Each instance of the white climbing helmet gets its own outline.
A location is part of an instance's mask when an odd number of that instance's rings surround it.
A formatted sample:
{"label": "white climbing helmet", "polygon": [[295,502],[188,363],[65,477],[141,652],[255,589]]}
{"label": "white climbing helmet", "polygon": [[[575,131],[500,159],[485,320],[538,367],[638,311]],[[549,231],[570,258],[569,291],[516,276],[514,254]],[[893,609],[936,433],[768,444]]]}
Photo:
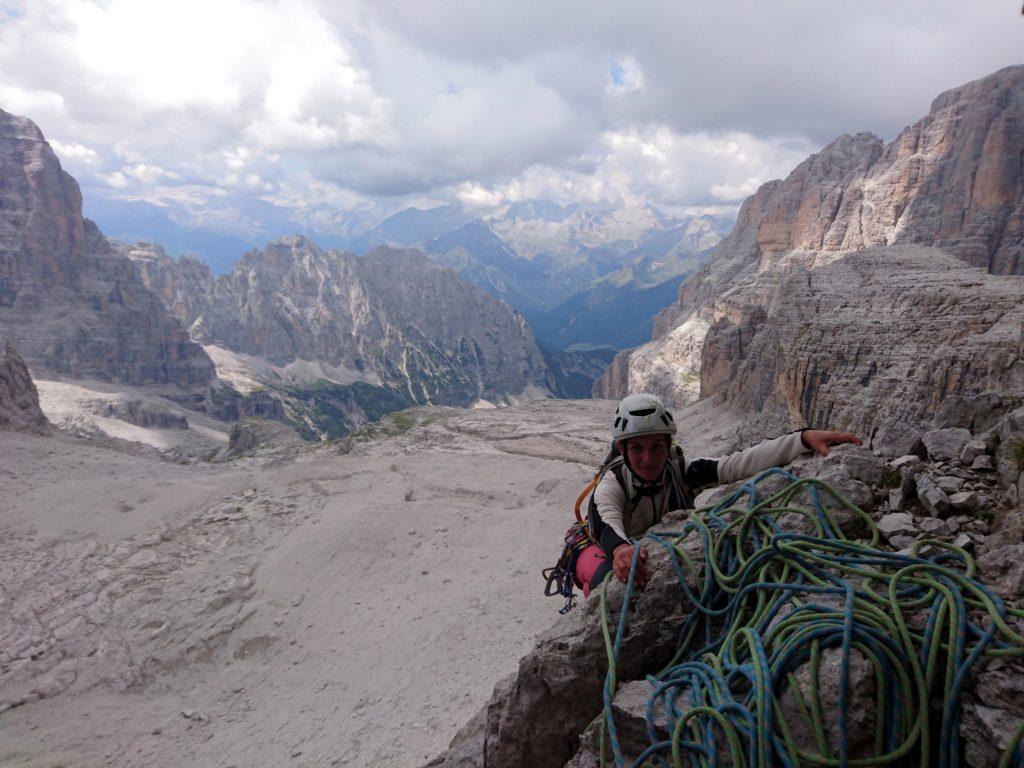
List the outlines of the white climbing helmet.
{"label": "white climbing helmet", "polygon": [[651,394],[641,393],[625,397],[617,407],[612,431],[613,441],[644,435],[659,434],[673,435],[677,433],[677,428],[672,415],[659,398]]}

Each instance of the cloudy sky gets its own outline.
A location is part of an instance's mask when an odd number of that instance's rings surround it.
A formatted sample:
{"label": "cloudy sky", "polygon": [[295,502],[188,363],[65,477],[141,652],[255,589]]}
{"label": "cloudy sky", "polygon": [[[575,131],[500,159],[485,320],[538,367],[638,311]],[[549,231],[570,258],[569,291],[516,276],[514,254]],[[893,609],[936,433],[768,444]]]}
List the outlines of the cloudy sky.
{"label": "cloudy sky", "polygon": [[1019,0],[839,0],[655,2],[480,0],[343,2],[304,0],[0,0],[0,107],[37,122],[86,193],[150,200],[261,199],[294,207],[323,202],[346,209],[369,205],[390,210],[455,200],[482,207],[536,197],[616,205],[649,202],[670,210],[730,209],[768,178],[785,176],[797,162],[841,133],[870,130],[888,139],[925,112],[937,93],[1024,59],[1024,25]]}

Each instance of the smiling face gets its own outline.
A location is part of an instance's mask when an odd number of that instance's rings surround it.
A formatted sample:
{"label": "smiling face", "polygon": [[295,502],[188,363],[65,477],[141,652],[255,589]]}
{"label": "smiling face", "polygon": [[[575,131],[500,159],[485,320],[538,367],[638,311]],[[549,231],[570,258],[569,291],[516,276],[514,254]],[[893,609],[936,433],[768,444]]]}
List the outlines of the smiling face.
{"label": "smiling face", "polygon": [[631,470],[646,482],[655,482],[661,478],[669,453],[670,439],[668,435],[660,434],[655,434],[629,438],[624,441],[620,441],[619,448],[627,457]]}

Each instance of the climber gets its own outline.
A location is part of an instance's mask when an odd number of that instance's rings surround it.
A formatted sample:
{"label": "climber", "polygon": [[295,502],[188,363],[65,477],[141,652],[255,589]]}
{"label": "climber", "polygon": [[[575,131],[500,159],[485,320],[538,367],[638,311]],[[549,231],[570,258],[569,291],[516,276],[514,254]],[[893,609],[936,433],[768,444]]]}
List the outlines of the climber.
{"label": "climber", "polygon": [[[670,510],[693,508],[696,493],[704,487],[743,479],[769,468],[787,464],[801,454],[812,450],[828,456],[830,446],[846,443],[862,444],[856,435],[841,432],[810,429],[798,430],[717,459],[686,460],[672,437],[678,431],[672,415],[655,395],[637,394],[625,397],[616,409],[612,434],[615,450],[622,458],[608,461],[591,499],[589,514],[589,532],[592,543],[580,552],[575,563],[575,575],[586,596],[612,571],[621,582],[627,580],[634,553],[635,539],[660,520]],[[642,589],[649,576],[646,566],[647,553],[641,548],[635,581]]]}

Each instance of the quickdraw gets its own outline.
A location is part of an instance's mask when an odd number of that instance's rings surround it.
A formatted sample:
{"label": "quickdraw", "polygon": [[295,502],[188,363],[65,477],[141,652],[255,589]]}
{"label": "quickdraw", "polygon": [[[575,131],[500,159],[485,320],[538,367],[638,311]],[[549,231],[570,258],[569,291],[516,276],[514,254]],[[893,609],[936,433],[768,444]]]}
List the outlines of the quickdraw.
{"label": "quickdraw", "polygon": [[562,595],[566,601],[559,613],[565,615],[578,603],[573,589],[574,586],[582,588],[581,584],[576,583],[575,572],[576,559],[581,551],[591,544],[591,540],[584,521],[580,521],[570,526],[566,533],[562,552],[556,565],[542,571],[545,581],[545,596]]}
{"label": "quickdraw", "polygon": [[564,539],[563,548],[556,565],[541,571],[545,581],[545,596],[560,595],[565,598],[565,604],[558,612],[564,615],[573,609],[578,603],[574,590],[574,586],[582,589],[583,585],[577,582],[575,576],[575,565],[579,554],[594,541],[589,533],[588,519],[581,514],[581,508],[584,502],[597,486],[609,465],[605,464],[579,496],[574,507],[576,521],[567,531]]}

